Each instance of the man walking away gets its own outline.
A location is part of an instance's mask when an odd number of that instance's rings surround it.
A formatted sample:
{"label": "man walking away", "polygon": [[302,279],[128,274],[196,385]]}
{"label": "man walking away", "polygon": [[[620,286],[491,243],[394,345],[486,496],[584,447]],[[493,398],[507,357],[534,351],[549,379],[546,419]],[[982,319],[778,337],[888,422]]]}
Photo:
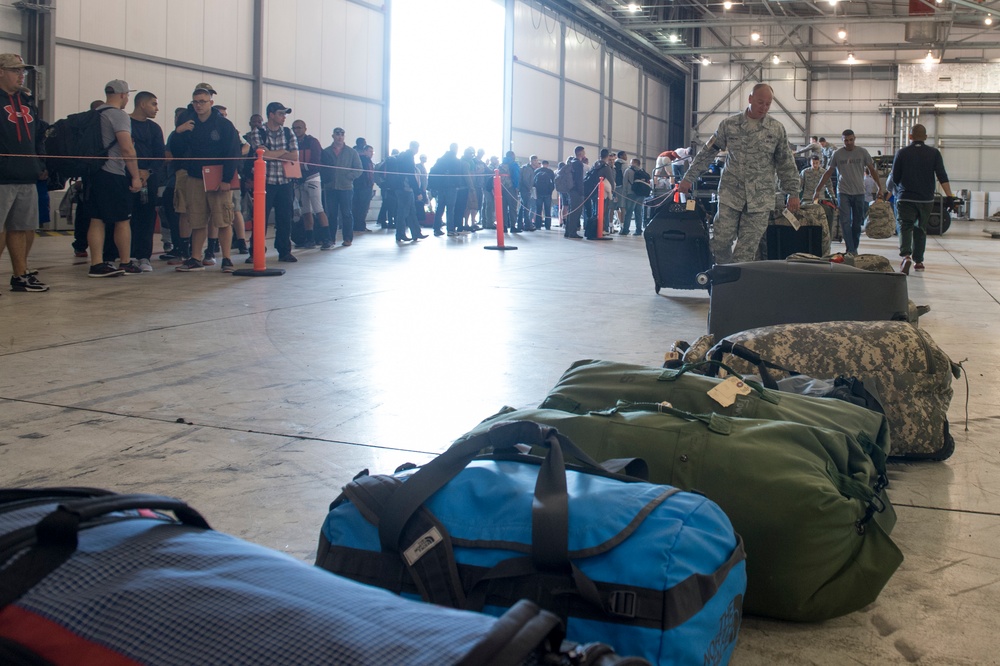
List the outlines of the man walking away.
{"label": "man walking away", "polygon": [[890,183],[896,190],[896,215],[900,224],[899,243],[899,253],[902,258],[901,272],[908,275],[911,267],[919,272],[924,270],[924,256],[927,235],[926,231],[934,202],[934,181],[936,176],[946,196],[953,197],[940,151],[925,144],[927,138],[926,129],[922,124],[915,124],[909,135],[911,143],[896,153],[884,197],[888,198]]}

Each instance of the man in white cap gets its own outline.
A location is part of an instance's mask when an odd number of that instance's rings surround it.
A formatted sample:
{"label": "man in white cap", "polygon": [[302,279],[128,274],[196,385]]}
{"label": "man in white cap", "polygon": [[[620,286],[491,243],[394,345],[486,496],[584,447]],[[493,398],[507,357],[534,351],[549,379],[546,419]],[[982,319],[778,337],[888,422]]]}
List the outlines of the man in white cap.
{"label": "man in white cap", "polygon": [[[108,147],[108,158],[102,168],[97,170],[88,179],[86,191],[92,216],[87,236],[91,260],[88,276],[97,278],[141,273],[140,268],[130,262],[131,234],[130,221],[134,194],[143,187],[131,134],[131,119],[124,109],[128,102],[131,90],[125,81],[116,78],[105,85],[106,102],[96,109],[100,116],[103,144]],[[104,262],[105,222],[113,226],[114,241],[119,253],[119,267]]]}
{"label": "man in white cap", "polygon": [[44,170],[44,165],[36,156],[37,126],[37,113],[23,94],[25,73],[34,67],[24,63],[19,54],[0,54],[0,106],[9,112],[4,116],[0,116],[0,153],[23,156],[0,159],[0,252],[7,245],[13,272],[10,282],[11,291],[28,292],[46,292],[49,288],[28,271],[27,260],[30,238],[38,227],[38,197],[35,185]]}

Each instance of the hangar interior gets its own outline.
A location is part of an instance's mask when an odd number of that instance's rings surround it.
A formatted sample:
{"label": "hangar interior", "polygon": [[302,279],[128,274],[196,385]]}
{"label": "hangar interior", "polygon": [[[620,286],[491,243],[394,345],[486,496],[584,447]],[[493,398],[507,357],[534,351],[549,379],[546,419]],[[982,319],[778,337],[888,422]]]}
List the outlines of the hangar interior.
{"label": "hangar interior", "polygon": [[[159,264],[153,274],[88,282],[64,235],[41,235],[30,259],[53,289],[37,296],[3,293],[0,306],[0,477],[4,486],[89,486],[177,495],[203,511],[213,527],[311,561],[326,506],[359,470],[389,472],[403,462],[423,463],[501,406],[535,406],[571,363],[588,357],[658,366],[671,342],[704,334],[709,298],[705,292],[653,292],[644,244],[636,237],[605,243],[567,243],[553,230],[516,238],[517,252],[487,252],[488,234],[394,246],[390,234],[372,233],[333,253],[301,252],[299,263],[275,280],[241,280],[214,273],[180,275]],[[921,121],[944,157],[953,191],[968,191],[968,207],[947,234],[929,240],[926,273],[908,277],[910,299],[932,308],[919,322],[955,361],[966,361],[949,414],[957,449],[947,462],[891,464],[889,493],[900,519],[893,536],[906,559],[877,602],[856,613],[814,625],[745,617],[733,664],[997,664],[996,608],[1000,605],[999,394],[992,379],[1000,368],[994,333],[1000,312],[1000,243],[986,232],[1000,202],[995,166],[1000,148],[1000,44],[984,21],[995,6],[976,2],[788,2],[771,0],[708,4],[696,0],[629,6],[616,0],[505,1],[504,120],[486,154],[509,150],[558,162],[580,143],[591,154],[604,146],[639,156],[649,167],[662,150],[707,139],[724,116],[742,111],[752,83],[765,81],[775,88],[774,116],[800,146],[815,134],[840,144],[840,131],[850,126],[866,149],[889,155],[904,144],[907,127]],[[335,125],[368,139],[379,156],[415,137],[394,137],[389,120],[391,56],[392,0],[170,0],[35,0],[0,5],[0,48],[41,66],[31,85],[46,121],[86,108],[111,78],[158,94],[165,131],[171,108],[186,104],[195,82],[210,80],[241,132],[249,116],[274,99],[290,105],[324,144]],[[428,64],[426,104],[437,104],[447,63]],[[898,260],[894,240],[862,240],[862,250]],[[449,101],[443,113],[475,113],[474,101]],[[426,35],[475,42],[474,25],[461,35]],[[431,156],[447,146],[426,145]]]}

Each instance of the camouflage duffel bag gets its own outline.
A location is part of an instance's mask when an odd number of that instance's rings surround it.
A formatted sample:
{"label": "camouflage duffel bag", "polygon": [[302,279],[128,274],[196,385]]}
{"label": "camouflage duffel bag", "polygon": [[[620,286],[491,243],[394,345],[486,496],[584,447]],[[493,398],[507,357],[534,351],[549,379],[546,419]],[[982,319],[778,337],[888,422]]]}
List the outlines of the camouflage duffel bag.
{"label": "camouflage duffel bag", "polygon": [[885,201],[879,200],[872,203],[869,207],[868,212],[867,223],[865,227],[865,232],[868,237],[874,239],[884,239],[889,238],[894,234],[896,225],[896,220],[891,206]]}
{"label": "camouflage duffel bag", "polygon": [[[913,459],[944,460],[954,452],[955,443],[949,432],[947,413],[953,393],[951,378],[960,378],[961,368],[947,356],[926,332],[904,321],[864,322],[849,321],[808,324],[788,324],[757,328],[730,335],[706,353],[706,358],[721,361],[743,374],[758,373],[773,378],[795,373],[821,378],[853,375],[878,394],[890,427],[891,457]],[[760,357],[764,363],[761,367],[722,350],[726,342],[741,345]]]}

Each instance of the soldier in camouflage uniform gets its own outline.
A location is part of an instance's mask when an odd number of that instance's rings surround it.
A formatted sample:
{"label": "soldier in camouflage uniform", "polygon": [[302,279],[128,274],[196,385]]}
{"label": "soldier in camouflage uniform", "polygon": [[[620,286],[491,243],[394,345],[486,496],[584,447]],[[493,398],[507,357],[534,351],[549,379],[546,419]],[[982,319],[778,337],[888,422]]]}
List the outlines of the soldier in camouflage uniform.
{"label": "soldier in camouflage uniform", "polygon": [[[807,200],[812,200],[812,196],[824,173],[824,169],[821,166],[821,156],[813,156],[811,159],[811,166],[805,169],[800,172],[800,199]],[[825,187],[822,192],[820,199],[833,200],[832,192],[829,187]]]}
{"label": "soldier in camouflage uniform", "polygon": [[715,220],[712,246],[716,263],[754,261],[760,240],[766,229],[775,200],[775,178],[777,174],[781,191],[788,196],[788,209],[794,213],[799,209],[799,179],[784,127],[776,120],[767,115],[774,92],[768,84],[757,84],[748,98],[748,107],[744,112],[724,119],[716,132],[697,155],[677,188],[683,193],[689,193],[695,181],[721,150],[727,150],[727,155],[719,186],[719,210]]}

